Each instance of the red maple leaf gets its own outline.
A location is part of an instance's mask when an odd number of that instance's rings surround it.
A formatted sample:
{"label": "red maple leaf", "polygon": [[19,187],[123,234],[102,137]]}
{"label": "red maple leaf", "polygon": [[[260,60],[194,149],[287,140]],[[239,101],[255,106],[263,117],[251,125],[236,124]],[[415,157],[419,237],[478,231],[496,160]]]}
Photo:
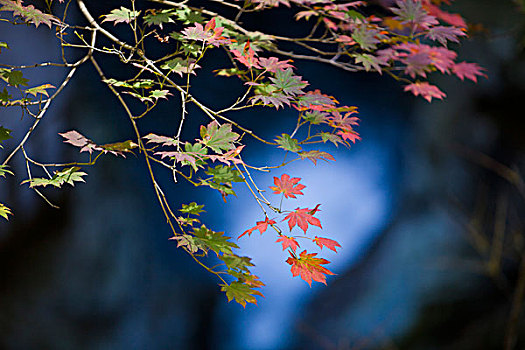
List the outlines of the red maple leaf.
{"label": "red maple leaf", "polygon": [[355,144],[356,140],[361,140],[361,138],[358,133],[354,131],[351,129],[346,129],[346,128],[341,131],[338,131],[337,134],[341,136],[345,141],[349,141]]}
{"label": "red maple leaf", "polygon": [[276,243],[281,242],[283,250],[284,251],[287,247],[291,248],[294,253],[298,247],[300,247],[298,242],[297,242],[295,238],[282,235],[276,241]]}
{"label": "red maple leaf", "polygon": [[318,205],[313,209],[304,208],[302,209],[298,208],[294,211],[288,214],[282,221],[289,220],[288,223],[290,230],[296,225],[297,225],[306,233],[309,224],[322,228],[320,220],[314,217],[313,216],[318,209],[319,205]]}
{"label": "red maple leaf", "polygon": [[324,246],[332,250],[337,253],[336,248],[337,247],[341,247],[341,245],[336,241],[331,239],[315,236],[315,238],[313,240],[314,244],[315,243],[322,249]]}
{"label": "red maple leaf", "polygon": [[329,262],[328,260],[321,258],[316,258],[316,253],[308,254],[305,250],[299,254],[299,259],[290,252],[291,257],[290,257],[285,261],[289,264],[292,265],[291,270],[293,277],[300,275],[301,279],[305,281],[311,286],[312,280],[326,284],[326,275],[336,275],[321,265],[328,264]]}
{"label": "red maple leaf", "polygon": [[300,178],[290,178],[290,176],[286,174],[283,174],[280,179],[274,176],[274,182],[275,186],[270,186],[270,189],[274,190],[274,194],[284,193],[285,198],[296,198],[295,195],[305,195],[300,191],[307,186],[297,183],[302,179]]}
{"label": "red maple leaf", "polygon": [[229,51],[234,54],[234,58],[250,69],[253,67],[257,68],[261,68],[259,65],[259,60],[256,55],[255,51],[251,48],[250,43],[251,42],[247,41],[243,49],[243,50],[242,54],[239,50],[235,49]]}
{"label": "red maple leaf", "polygon": [[267,229],[268,225],[272,225],[277,223],[273,220],[270,220],[267,216],[264,221],[260,221],[256,222],[256,226],[253,227],[247,230],[238,237],[238,239],[247,234],[250,236],[253,231],[258,230],[259,230],[261,234],[265,232]]}

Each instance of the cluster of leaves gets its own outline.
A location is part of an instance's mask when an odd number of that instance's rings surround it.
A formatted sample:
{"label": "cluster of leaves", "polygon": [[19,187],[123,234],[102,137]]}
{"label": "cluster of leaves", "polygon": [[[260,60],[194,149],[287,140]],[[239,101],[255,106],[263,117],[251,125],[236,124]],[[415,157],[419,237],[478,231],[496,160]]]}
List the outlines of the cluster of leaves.
{"label": "cluster of leaves", "polygon": [[[247,230],[238,237],[246,235],[250,236],[252,232],[257,230],[262,234],[271,226],[278,234],[278,238],[275,243],[281,243],[283,251],[287,249],[290,255],[286,262],[291,265],[291,274],[295,277],[299,275],[304,280],[311,286],[312,280],[326,284],[326,275],[335,275],[330,271],[322,266],[329,263],[328,259],[316,258],[317,253],[308,253],[305,249],[298,255],[296,251],[300,246],[298,239],[306,239],[312,241],[321,248],[326,247],[336,252],[337,247],[341,247],[337,241],[331,239],[317,236],[313,238],[306,236],[307,231],[311,225],[322,228],[320,220],[314,216],[319,210],[319,203],[313,209],[297,207],[294,211],[284,211],[280,208],[276,211],[280,214],[286,214],[281,221],[287,221],[290,232],[297,226],[304,231],[304,235],[298,236],[284,235],[274,219],[270,219],[266,216],[264,220],[256,222],[255,226]],[[306,186],[298,182],[302,179],[294,177],[292,178],[287,174],[283,174],[280,178],[274,177],[274,186],[270,186],[274,194],[280,194],[285,198],[296,198],[297,195],[303,195],[302,191]]]}
{"label": "cluster of leaves", "polygon": [[[484,73],[476,63],[456,62],[457,54],[446,46],[467,35],[465,21],[458,15],[443,11],[439,6],[443,0],[396,0],[375,15],[366,1],[338,2],[327,0],[274,0],[218,1],[215,11],[190,5],[192,1],[176,2],[153,0],[160,7],[146,8],[132,0],[95,20],[84,0],[76,0],[77,6],[89,24],[84,27],[66,22],[69,3],[46,1],[46,10],[16,1],[0,0],[0,14],[3,20],[16,24],[25,23],[53,27],[63,50],[62,61],[26,66],[0,65],[0,108],[19,108],[34,121],[25,135],[15,135],[18,142],[0,165],[0,176],[13,175],[7,168],[15,155],[21,154],[27,165],[27,184],[49,203],[41,190],[84,181],[86,167],[95,165],[100,156],[124,156],[134,151],[144,157],[155,193],[178,247],[190,254],[196,262],[218,277],[227,298],[243,305],[256,302],[263,283],[251,271],[251,259],[236,253],[237,246],[228,235],[206,227],[198,218],[203,206],[194,202],[182,206],[178,213],[172,209],[156,176],[157,165],[172,172],[175,183],[180,176],[195,186],[205,186],[220,193],[225,200],[237,190],[235,183],[243,183],[252,194],[264,213],[264,219],[239,236],[249,235],[257,229],[261,234],[271,227],[278,233],[277,241],[290,255],[287,260],[293,276],[299,276],[309,284],[313,281],[326,283],[326,276],[333,274],[325,266],[328,261],[304,250],[298,253],[300,239],[309,240],[318,246],[336,251],[340,244],[328,238],[306,235],[311,226],[322,228],[316,214],[320,207],[285,210],[269,201],[254,181],[251,172],[279,168],[293,161],[308,159],[316,164],[318,160],[335,161],[334,157],[322,148],[325,143],[349,146],[361,139],[355,129],[358,124],[357,107],[340,104],[336,98],[309,86],[308,81],[298,74],[292,60],[303,59],[325,63],[349,71],[374,71],[387,74],[404,84],[404,89],[429,101],[444,98],[445,93],[427,81],[431,73],[451,74],[475,81]],[[91,63],[127,115],[134,134],[128,140],[111,143],[96,143],[75,130],[60,133],[64,141],[89,156],[88,162],[44,163],[34,160],[24,147],[56,97],[66,86],[80,66]],[[214,69],[219,79],[235,76],[246,90],[222,110],[214,110],[196,98],[190,84],[204,63]],[[287,6],[294,10],[296,20],[312,22],[311,32],[305,37],[285,37],[246,29],[240,23],[240,16],[270,13],[277,6]],[[232,116],[236,111],[261,108],[290,109],[299,114],[292,132],[277,132],[272,140],[267,140],[236,122]],[[159,103],[175,103],[179,103],[182,110],[174,136],[139,132],[141,119],[151,115]],[[278,165],[253,166],[242,158],[245,137],[252,137],[264,144],[284,150],[284,160]],[[62,81],[31,84],[24,74],[24,68],[59,66],[70,70]],[[275,177],[271,189],[285,199],[295,199],[305,187],[298,178],[284,174],[279,178]],[[200,137],[183,141],[182,130],[189,115],[188,104],[194,104],[210,121],[200,127]],[[116,56],[127,69],[125,78],[108,76],[99,61],[105,55]],[[226,67],[214,67],[206,59],[211,50],[222,51],[231,63]],[[291,232],[298,227],[305,235],[284,235],[273,214],[282,216]],[[114,26],[127,27],[133,39],[126,42],[111,32]],[[85,56],[75,62],[68,61],[68,47],[85,50]],[[11,136],[11,130],[0,124],[0,144]],[[208,268],[206,260],[210,252],[222,262],[218,265]],[[0,202],[0,216],[7,219],[12,210]],[[97,35],[104,35],[113,45],[97,45]],[[283,42],[300,50],[301,54],[280,47]],[[38,169],[45,177],[33,177],[32,169]],[[0,50],[10,49],[7,42],[0,41]],[[235,17],[227,17],[232,8],[237,10]]]}

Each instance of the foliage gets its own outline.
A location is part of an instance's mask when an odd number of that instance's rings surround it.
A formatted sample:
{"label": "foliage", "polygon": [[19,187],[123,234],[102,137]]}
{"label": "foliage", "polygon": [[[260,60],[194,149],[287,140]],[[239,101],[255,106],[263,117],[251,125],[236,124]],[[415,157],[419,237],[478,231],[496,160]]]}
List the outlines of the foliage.
{"label": "foliage", "polygon": [[[202,186],[218,191],[225,201],[239,190],[237,183],[245,184],[262,210],[262,219],[237,237],[250,236],[255,230],[262,234],[273,229],[283,250],[288,250],[292,276],[299,276],[310,285],[312,281],[326,283],[326,276],[334,274],[325,267],[329,261],[305,250],[298,254],[297,250],[308,241],[321,249],[325,247],[337,253],[339,243],[329,238],[309,235],[312,225],[322,229],[318,204],[313,208],[283,209],[283,200],[294,200],[307,187],[286,173],[274,178],[273,193],[281,197],[278,205],[268,199],[253,180],[252,172],[280,168],[293,161],[308,159],[316,164],[318,160],[335,161],[334,157],[323,148],[327,142],[348,147],[359,140],[357,107],[340,104],[336,98],[313,88],[296,70],[292,60],[304,59],[331,65],[350,72],[365,71],[387,75],[400,82],[405,90],[428,101],[445,98],[446,94],[428,81],[431,74],[447,74],[476,82],[484,71],[476,63],[457,62],[457,54],[446,46],[467,36],[467,25],[459,15],[442,11],[439,0],[398,0],[379,10],[365,1],[339,2],[328,0],[248,0],[243,2],[222,0],[207,8],[195,7],[192,1],[153,0],[143,5],[131,0],[95,19],[89,6],[83,1],[46,0],[46,7],[39,9],[22,1],[0,0],[0,18],[4,23],[52,26],[63,51],[62,62],[36,63],[33,67],[60,66],[70,71],[62,81],[34,84],[23,75],[28,66],[0,65],[0,108],[18,108],[34,122],[24,135],[16,135],[0,124],[0,148],[10,138],[7,154],[0,166],[0,176],[13,175],[7,167],[17,155],[23,157],[27,165],[27,184],[49,203],[39,188],[56,187],[85,181],[86,169],[103,156],[125,156],[130,153],[143,157],[159,204],[177,245],[208,271],[216,276],[229,301],[234,300],[244,306],[248,303],[256,304],[263,284],[251,270],[253,266],[249,257],[242,256],[231,235],[208,228],[198,217],[204,206],[195,202],[184,204],[178,213],[171,206],[156,175],[163,168],[173,173],[174,183],[182,178],[197,187]],[[127,115],[133,133],[126,140],[107,143],[95,142],[74,129],[59,134],[67,144],[78,148],[88,160],[62,164],[35,161],[25,148],[33,132],[43,119],[50,105],[73,78],[78,68],[90,63]],[[217,79],[237,78],[245,91],[222,110],[215,110],[199,101],[191,87],[192,79],[203,65],[216,69]],[[277,131],[273,140],[265,139],[234,120],[236,110],[264,108],[290,108],[298,114],[297,123],[291,132]],[[311,28],[308,35],[301,37],[281,36],[243,27],[240,17],[272,15],[276,7],[288,7],[295,18]],[[180,103],[182,109],[174,136],[143,132],[141,120],[154,114],[159,103]],[[278,165],[253,166],[241,156],[245,147],[244,139],[249,137],[284,152],[284,160]],[[209,118],[196,139],[183,140],[182,130],[186,120],[194,116],[188,112],[188,105],[194,105]],[[116,56],[126,68],[125,77],[115,77],[99,63],[106,56]],[[230,61],[228,67],[217,67],[208,59],[210,51],[221,51]],[[67,9],[76,5],[89,25],[81,26]],[[112,32],[116,28],[129,31],[131,40],[126,41]],[[84,51],[84,56],[72,62],[70,48]],[[0,216],[7,219],[12,210],[0,202]],[[207,266],[208,255],[214,255],[221,263],[212,267]],[[0,41],[0,50],[12,49],[7,42]],[[40,170],[46,177],[33,177],[32,170]],[[286,236],[280,226],[285,221],[290,233]],[[112,44],[98,44],[100,35]],[[165,54],[160,54],[159,45],[164,47]],[[302,233],[293,235],[299,229]]]}

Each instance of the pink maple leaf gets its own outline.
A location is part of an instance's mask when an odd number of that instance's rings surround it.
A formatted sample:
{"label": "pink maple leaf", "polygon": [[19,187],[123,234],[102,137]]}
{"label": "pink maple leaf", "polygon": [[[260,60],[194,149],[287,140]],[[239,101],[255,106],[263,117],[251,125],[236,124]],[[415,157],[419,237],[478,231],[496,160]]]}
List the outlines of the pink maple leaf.
{"label": "pink maple leaf", "polygon": [[454,74],[463,81],[466,78],[471,80],[477,83],[477,76],[487,76],[481,71],[484,69],[475,63],[461,62],[456,64],[452,68]]}
{"label": "pink maple leaf", "polygon": [[447,95],[436,86],[432,85],[426,82],[416,82],[405,86],[404,91],[410,91],[416,96],[420,95],[424,98],[429,102],[434,98],[443,99]]}

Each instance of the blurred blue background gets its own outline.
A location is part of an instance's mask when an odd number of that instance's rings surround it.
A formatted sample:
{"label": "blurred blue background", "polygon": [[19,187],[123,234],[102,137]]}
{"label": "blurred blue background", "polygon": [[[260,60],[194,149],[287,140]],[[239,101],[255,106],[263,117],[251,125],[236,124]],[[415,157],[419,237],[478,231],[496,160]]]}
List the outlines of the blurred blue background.
{"label": "blurred blue background", "polygon": [[[15,215],[0,225],[0,347],[10,349],[504,349],[512,324],[517,326],[517,341],[505,349],[525,349],[519,303],[524,249],[523,198],[519,198],[519,185],[509,183],[484,156],[518,170],[523,168],[523,123],[520,108],[525,89],[523,16],[515,2],[457,0],[455,8],[478,28],[459,50],[461,59],[478,62],[487,69],[488,78],[474,84],[444,76],[436,79],[449,98],[429,104],[402,92],[401,86],[385,77],[369,74],[351,74],[318,64],[294,62],[310,85],[338,98],[342,103],[359,106],[361,141],[350,149],[330,149],[337,162],[295,162],[270,174],[256,174],[256,182],[265,189],[283,172],[303,178],[305,196],[284,205],[310,207],[320,202],[323,230],[315,228],[311,232],[334,238],[343,246],[338,254],[322,250],[336,276],[328,277],[328,286],[314,284],[311,289],[303,280],[292,278],[286,256],[271,233],[239,240],[243,252],[253,258],[256,273],[266,284],[258,306],[228,303],[213,277],[194,263],[185,253],[176,249],[157,203],[141,157],[103,157],[94,168],[88,169],[87,183],[59,191],[45,191],[62,209],[53,210],[23,184],[25,165],[19,156],[12,167],[17,176],[0,180],[0,200],[12,208]],[[46,116],[46,123],[35,132],[26,150],[41,161],[78,159],[77,150],[63,144],[57,133],[75,129],[102,143],[133,138],[132,130],[112,94],[96,78],[94,69],[84,66]],[[190,201],[207,204],[201,219],[211,227],[235,237],[261,219],[260,209],[249,193],[237,184],[237,197],[229,196],[227,205],[217,192],[181,184],[173,185],[169,171],[157,170],[174,208]],[[0,39],[8,42],[12,50],[2,50],[0,62],[22,64],[59,60],[56,41],[47,30],[0,25]],[[269,138],[292,129],[297,115],[292,111],[259,110],[236,114],[235,118]],[[210,106],[228,105],[240,87],[233,79],[217,78],[204,69],[192,86]],[[157,116],[140,121],[142,129],[163,134],[175,134],[180,112],[176,98],[160,104]],[[14,131],[1,156],[22,137],[32,120],[20,117],[20,111],[1,109],[0,123]],[[285,153],[250,142],[243,157],[247,162],[277,163]],[[27,72],[27,77],[36,82],[58,81],[65,73],[63,69],[47,68]],[[105,69],[117,76],[123,72],[112,61],[103,61]],[[115,4],[110,2],[93,7],[100,15]],[[189,131],[206,120],[199,115],[188,126]]]}

